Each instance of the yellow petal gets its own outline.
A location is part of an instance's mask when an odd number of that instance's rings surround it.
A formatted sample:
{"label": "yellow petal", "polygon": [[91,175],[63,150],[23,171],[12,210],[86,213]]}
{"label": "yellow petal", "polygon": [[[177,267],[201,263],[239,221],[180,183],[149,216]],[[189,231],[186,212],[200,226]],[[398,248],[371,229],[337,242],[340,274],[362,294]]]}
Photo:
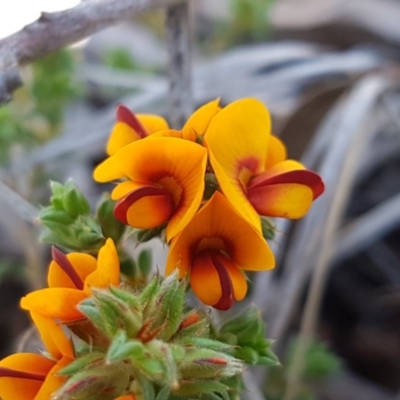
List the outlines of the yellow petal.
{"label": "yellow petal", "polygon": [[[74,268],[74,269],[83,282],[88,275],[96,269],[97,264],[97,260],[93,256],[83,253],[70,253],[66,255],[66,256]],[[60,266],[57,262],[53,261],[49,265],[48,280],[48,286],[53,287],[76,288],[76,287],[68,275]]]}
{"label": "yellow petal", "polygon": [[183,138],[190,140],[196,140],[196,136],[200,136],[204,135],[212,119],[221,109],[219,105],[219,99],[216,99],[202,106],[193,113],[189,118],[183,128]]}
{"label": "yellow petal", "polygon": [[146,185],[133,191],[117,202],[114,211],[114,215],[119,221],[139,229],[149,229],[157,227],[170,219],[173,214],[175,207],[172,194],[165,189],[152,185]]}
{"label": "yellow petal", "polygon": [[[36,400],[36,396],[40,389],[48,373],[54,367],[55,362],[39,354],[23,353],[18,353],[7,357],[0,362],[0,396],[3,400]],[[11,370],[24,372],[30,374],[34,374],[36,379],[21,378],[15,377],[4,376],[4,371],[1,370],[3,367]]]}
{"label": "yellow petal", "polygon": [[221,299],[222,293],[221,285],[219,275],[211,259],[209,252],[205,251],[196,256],[195,256],[190,275],[190,284],[192,289],[195,294],[203,303],[211,306],[217,303]]}
{"label": "yellow petal", "polygon": [[158,115],[152,114],[137,114],[136,116],[139,121],[147,131],[148,135],[152,135],[156,132],[163,130],[168,129],[168,122],[162,117]]}
{"label": "yellow petal", "polygon": [[80,302],[88,296],[81,290],[66,288],[46,288],[29,293],[21,299],[21,308],[50,318],[59,319],[63,322],[80,320],[84,318],[83,314],[76,308],[79,302]]}
{"label": "yellow petal", "polygon": [[31,317],[35,324],[38,330],[44,344],[49,353],[57,360],[60,360],[65,354],[71,358],[75,357],[72,344],[70,338],[67,337],[61,325],[50,318],[48,318],[33,312],[31,312]]}
{"label": "yellow petal", "polygon": [[122,199],[120,198],[124,197],[131,192],[139,188],[143,187],[143,184],[129,180],[130,181],[125,181],[117,185],[113,190],[111,196],[112,199],[115,200]]}
{"label": "yellow petal", "polygon": [[287,156],[287,152],[286,147],[279,137],[271,135],[268,145],[267,152],[266,160],[264,165],[265,169],[271,168],[272,166],[285,160]]}
{"label": "yellow petal", "polygon": [[282,184],[297,184],[306,186],[312,190],[313,200],[314,200],[322,194],[324,190],[324,184],[320,176],[314,172],[306,169],[301,163],[291,160],[287,160],[277,164],[263,173],[251,180],[248,186],[248,198],[252,197],[251,201],[255,202],[254,196],[260,187]]}
{"label": "yellow petal", "polygon": [[285,184],[274,184],[265,186],[261,186],[248,192],[249,199],[254,207],[260,215],[272,217],[279,217],[293,219],[301,218],[308,212],[313,200],[313,191],[307,186],[294,183],[287,183]]}
{"label": "yellow petal", "polygon": [[275,264],[274,256],[267,243],[258,231],[238,214],[222,193],[215,192],[211,199],[204,205],[180,234],[172,241],[166,267],[166,274],[169,274],[178,267],[181,277],[185,276],[190,269],[191,263],[197,249],[202,251],[208,248],[216,249],[217,247],[226,252],[228,256],[237,267],[247,270],[265,270],[274,268]]}
{"label": "yellow petal", "polygon": [[98,254],[97,269],[86,278],[85,283],[85,291],[89,296],[91,287],[98,288],[106,288],[111,285],[118,286],[120,281],[120,266],[118,254],[115,246],[113,240],[109,238],[106,242],[104,246],[102,246]]}
{"label": "yellow petal", "polygon": [[[94,180],[98,182],[107,182],[121,178],[125,177],[124,173],[122,169],[122,165],[117,156],[119,151],[118,150],[115,154],[105,160],[94,169],[93,176]],[[122,150],[129,146],[129,144],[121,149]]]}
{"label": "yellow petal", "polygon": [[247,199],[245,193],[247,184],[252,177],[262,172],[265,163],[270,135],[270,117],[267,109],[261,102],[255,99],[243,99],[230,104],[218,113],[211,121],[205,135],[205,143],[209,150],[210,161],[222,190],[241,215],[254,225],[257,229],[261,230],[260,220],[257,214]]}
{"label": "yellow petal", "polygon": [[137,140],[142,139],[133,128],[127,124],[123,122],[117,122],[114,126],[109,139],[107,143],[106,150],[107,154],[111,156],[117,152],[121,148],[128,144]]}
{"label": "yellow petal", "polygon": [[247,283],[244,275],[230,259],[223,254],[214,250],[205,250],[195,256],[192,266],[190,276],[191,287],[198,298],[204,303],[215,307],[222,310],[227,310],[233,305],[234,299],[241,300],[245,297],[247,290]]}
{"label": "yellow petal", "polygon": [[54,393],[66,382],[67,378],[66,376],[61,376],[57,374],[60,370],[70,364],[74,360],[68,357],[64,357],[57,362],[49,372],[38,393],[34,400],[49,400]]}
{"label": "yellow petal", "polygon": [[114,127],[110,136],[107,146],[107,154],[112,155],[121,148],[130,143],[143,138],[151,134],[160,130],[164,130],[168,128],[168,124],[164,118],[160,116],[151,114],[133,114],[128,108],[123,105],[119,105],[117,109],[117,122]]}

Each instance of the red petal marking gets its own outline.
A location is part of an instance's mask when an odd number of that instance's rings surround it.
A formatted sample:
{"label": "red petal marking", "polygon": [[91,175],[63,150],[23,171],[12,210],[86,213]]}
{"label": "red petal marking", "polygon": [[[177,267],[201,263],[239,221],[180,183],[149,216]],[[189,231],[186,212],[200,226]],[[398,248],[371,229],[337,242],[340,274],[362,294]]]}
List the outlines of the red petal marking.
{"label": "red petal marking", "polygon": [[84,286],[84,283],[65,254],[54,246],[52,246],[52,258],[61,268],[68,276],[71,280],[77,289],[83,290]]}
{"label": "red petal marking", "polygon": [[125,106],[121,104],[117,106],[117,111],[116,115],[117,117],[117,121],[125,123],[134,129],[141,138],[145,138],[148,134],[146,130],[137,118],[134,113],[133,113]]}
{"label": "red petal marking", "polygon": [[217,272],[219,276],[221,287],[222,294],[220,300],[216,304],[212,305],[215,308],[221,310],[228,310],[233,306],[234,302],[233,286],[229,275],[223,263],[218,254],[214,252],[210,252],[211,258]]}
{"label": "red petal marking", "polygon": [[4,377],[17,378],[35,380],[40,381],[44,381],[47,375],[43,375],[37,374],[21,371],[11,369],[3,367],[0,367],[0,377]]}
{"label": "red petal marking", "polygon": [[114,211],[114,216],[120,221],[128,225],[127,216],[128,210],[132,205],[134,203],[144,197],[151,196],[156,196],[170,194],[170,192],[163,188],[158,187],[154,186],[145,186],[131,192],[123,198],[118,201],[115,206]]}
{"label": "red petal marking", "polygon": [[293,183],[302,184],[308,186],[313,192],[313,198],[314,200],[322,194],[325,188],[324,184],[320,176],[316,173],[312,171],[308,170],[295,170],[280,174],[270,177],[266,177],[264,173],[252,179],[249,184],[247,188],[248,190],[255,189],[261,186],[265,186],[269,185],[278,184]]}
{"label": "red petal marking", "polygon": [[252,177],[252,176],[256,174],[260,166],[259,160],[257,158],[249,156],[249,157],[239,160],[238,165],[237,177],[239,181],[244,187],[245,188]]}

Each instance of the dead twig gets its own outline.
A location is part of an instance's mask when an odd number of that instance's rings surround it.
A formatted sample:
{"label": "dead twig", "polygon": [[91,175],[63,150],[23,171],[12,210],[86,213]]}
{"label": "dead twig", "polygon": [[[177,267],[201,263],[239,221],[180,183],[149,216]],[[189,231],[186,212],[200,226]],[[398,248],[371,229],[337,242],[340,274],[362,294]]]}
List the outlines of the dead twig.
{"label": "dead twig", "polygon": [[181,0],[91,0],[82,2],[75,7],[63,11],[51,13],[43,12],[38,20],[26,26],[18,32],[5,38],[0,41],[0,105],[10,100],[12,92],[22,84],[22,79],[19,72],[19,67],[38,59],[54,51],[81,40],[94,33],[109,26],[130,18],[135,14],[157,7],[164,7],[173,6],[183,2]]}

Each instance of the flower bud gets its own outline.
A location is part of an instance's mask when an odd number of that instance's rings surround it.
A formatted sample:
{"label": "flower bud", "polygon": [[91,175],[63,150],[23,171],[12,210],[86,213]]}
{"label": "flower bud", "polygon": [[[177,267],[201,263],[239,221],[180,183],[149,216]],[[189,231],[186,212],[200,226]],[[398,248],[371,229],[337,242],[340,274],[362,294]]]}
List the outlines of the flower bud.
{"label": "flower bud", "polygon": [[52,399],[57,400],[97,400],[101,398],[103,400],[114,400],[129,387],[130,379],[130,367],[126,364],[122,362],[116,363],[102,364],[82,371],[74,375],[53,395]]}
{"label": "flower bud", "polygon": [[118,243],[121,239],[126,229],[126,225],[117,220],[114,216],[114,210],[115,202],[110,198],[109,194],[105,194],[101,200],[99,205],[97,209],[97,217],[100,224],[103,236],[112,238],[115,243]]}

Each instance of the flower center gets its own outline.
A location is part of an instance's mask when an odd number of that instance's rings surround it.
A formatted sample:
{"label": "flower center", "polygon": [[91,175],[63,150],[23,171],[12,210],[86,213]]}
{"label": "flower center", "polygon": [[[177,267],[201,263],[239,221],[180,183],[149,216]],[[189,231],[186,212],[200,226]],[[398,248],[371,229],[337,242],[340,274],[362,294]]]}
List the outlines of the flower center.
{"label": "flower center", "polygon": [[175,207],[176,208],[178,207],[182,200],[182,198],[183,190],[181,185],[175,177],[171,176],[166,176],[162,178],[156,183],[165,189],[171,194]]}

